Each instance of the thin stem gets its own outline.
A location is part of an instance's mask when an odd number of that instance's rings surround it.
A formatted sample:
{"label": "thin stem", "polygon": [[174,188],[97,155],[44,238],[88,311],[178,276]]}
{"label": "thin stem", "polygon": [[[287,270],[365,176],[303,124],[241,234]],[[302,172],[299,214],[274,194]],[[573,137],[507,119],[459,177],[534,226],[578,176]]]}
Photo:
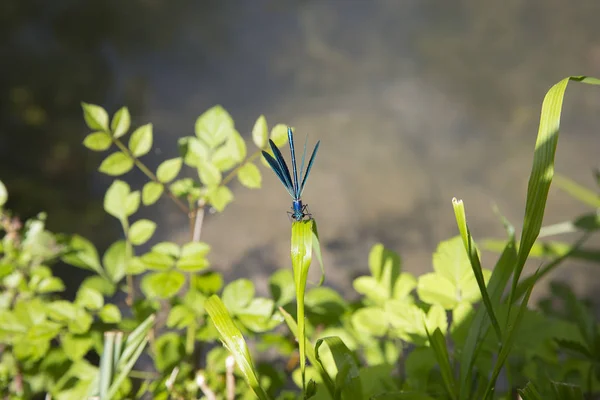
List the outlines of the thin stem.
{"label": "thin stem", "polygon": [[226,362],[226,390],[227,400],[235,400],[235,378],[234,374],[235,360],[233,356],[229,355],[226,359],[225,364]]}
{"label": "thin stem", "polygon": [[131,152],[121,141],[117,139],[113,139],[113,141],[120,150],[133,160],[135,165],[151,180],[162,185],[166,194],[169,196],[184,213],[189,214],[190,211],[188,207],[176,196],[171,191],[165,184],[159,181],[155,174],[151,171],[136,157]]}
{"label": "thin stem", "polygon": [[201,236],[202,226],[204,218],[205,210],[205,206],[206,204],[204,200],[198,200],[198,208],[194,212],[194,221],[192,233],[192,241],[195,242],[199,241]]}

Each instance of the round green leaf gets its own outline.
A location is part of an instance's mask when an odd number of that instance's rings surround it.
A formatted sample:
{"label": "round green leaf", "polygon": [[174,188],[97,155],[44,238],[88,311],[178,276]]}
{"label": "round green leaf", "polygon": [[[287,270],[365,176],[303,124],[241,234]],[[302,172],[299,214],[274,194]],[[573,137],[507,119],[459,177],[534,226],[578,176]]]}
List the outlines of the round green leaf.
{"label": "round green leaf", "polygon": [[164,190],[163,184],[156,182],[152,181],[145,184],[142,191],[142,201],[145,206],[150,205],[155,203],[159,199],[162,194]]}
{"label": "round green leaf", "polygon": [[117,283],[124,277],[127,263],[126,245],[125,241],[121,240],[114,243],[108,248],[103,257],[103,264],[108,276],[110,277],[113,283]]}
{"label": "round green leaf", "polygon": [[83,142],[84,146],[91,150],[96,151],[103,151],[108,149],[112,145],[112,140],[109,134],[105,132],[93,132],[95,133],[88,134],[85,138]]}
{"label": "round green leaf", "polygon": [[283,306],[293,301],[295,297],[295,287],[292,272],[287,269],[278,269],[269,279],[269,286],[271,294],[276,303],[277,306]]}
{"label": "round green leaf", "polygon": [[198,175],[202,182],[206,186],[217,186],[222,180],[222,176],[219,168],[210,162],[204,161],[200,161],[198,168]]}
{"label": "round green leaf", "polygon": [[174,260],[171,256],[154,251],[144,254],[141,258],[142,262],[145,264],[148,269],[155,270],[163,270],[171,268],[173,266]]}
{"label": "round green leaf", "polygon": [[182,247],[181,252],[181,256],[177,263],[177,268],[184,271],[199,271],[208,267],[209,263],[206,257],[211,247],[207,244],[202,242],[190,242]]}
{"label": "round green leaf", "polygon": [[256,121],[253,128],[252,133],[252,138],[254,143],[258,148],[262,149],[266,147],[268,143],[268,139],[269,135],[267,121],[265,116],[261,115]]}
{"label": "round green leaf", "polygon": [[129,129],[130,125],[130,115],[129,110],[125,107],[123,107],[117,111],[113,117],[111,125],[112,134],[114,138],[118,138],[126,134]]}
{"label": "round green leaf", "polygon": [[2,207],[7,202],[8,198],[8,193],[6,187],[3,183],[4,182],[0,181],[0,207]]}
{"label": "round green leaf", "polygon": [[207,198],[209,202],[218,212],[222,212],[227,205],[233,201],[233,194],[229,188],[225,186],[218,186],[212,190],[208,193]]}
{"label": "round green leaf", "polygon": [[94,289],[87,287],[83,287],[78,290],[76,297],[75,303],[80,306],[86,308],[89,310],[97,310],[101,308],[104,304],[104,298],[102,294],[98,291]]}
{"label": "round green leaf", "polygon": [[133,155],[137,157],[141,157],[149,152],[152,146],[153,142],[153,128],[152,124],[146,124],[136,129],[132,134],[129,141],[129,148]]}
{"label": "round green leaf", "polygon": [[122,317],[119,309],[116,305],[112,304],[105,304],[102,308],[98,314],[99,318],[105,323],[114,324],[120,322]]}
{"label": "round green leaf", "polygon": [[129,240],[132,244],[137,245],[141,245],[148,241],[152,236],[156,229],[156,225],[153,221],[145,219],[141,219],[132,224],[129,230],[128,235]]}
{"label": "round green leaf", "polygon": [[170,271],[166,272],[158,272],[150,273],[144,276],[141,283],[141,288],[145,295],[150,298],[154,298],[167,299],[177,294],[185,282],[185,275],[177,271]]}
{"label": "round green leaf", "polygon": [[129,194],[126,199],[125,206],[125,214],[126,216],[130,216],[134,214],[134,213],[138,211],[140,203],[140,192],[138,191],[134,191]]}
{"label": "round green leaf", "polygon": [[174,258],[178,258],[181,252],[180,248],[176,243],[170,242],[161,242],[156,244],[152,247],[152,251],[155,252],[170,256]]}
{"label": "round green leaf", "polygon": [[367,333],[373,336],[384,336],[388,328],[388,323],[385,312],[379,308],[371,307],[367,307],[358,310],[353,314],[351,320],[354,327],[358,331]]}
{"label": "round green leaf", "polygon": [[101,107],[97,105],[81,102],[84,114],[85,121],[89,128],[95,131],[108,131],[108,115],[106,111]]}
{"label": "round green leaf", "polygon": [[206,272],[201,274],[197,274],[192,277],[192,286],[199,291],[206,295],[211,295],[216,293],[222,288],[223,284],[223,278],[221,274],[214,272]]}
{"label": "round green leaf", "polygon": [[99,171],[108,175],[112,176],[116,176],[124,174],[132,169],[134,165],[134,160],[125,154],[121,152],[115,152],[103,160],[99,168]]}
{"label": "round green leaf", "polygon": [[258,167],[252,163],[247,163],[238,170],[237,176],[240,182],[245,186],[249,188],[261,188],[261,175]]}
{"label": "round green leaf", "polygon": [[205,112],[196,120],[195,129],[196,136],[202,140],[212,149],[217,147],[224,142],[231,134],[234,129],[234,124],[233,120],[227,111],[222,106],[216,105]]}
{"label": "round green leaf", "polygon": [[425,302],[432,305],[437,304],[446,309],[453,309],[461,300],[456,286],[450,282],[443,276],[437,273],[429,273],[418,277],[417,293],[420,299]]}
{"label": "round green leaf", "polygon": [[168,328],[182,329],[191,324],[195,320],[195,316],[194,312],[184,305],[179,304],[173,307],[169,313],[166,324]]}
{"label": "round green leaf", "polygon": [[126,274],[131,275],[138,275],[146,271],[147,267],[145,263],[138,257],[135,257],[131,258],[126,267]]}
{"label": "round green leaf", "polygon": [[130,187],[126,182],[119,180],[115,180],[111,185],[107,191],[104,198],[104,210],[110,215],[121,220],[126,217],[126,211],[125,207],[130,191]]}
{"label": "round green leaf", "polygon": [[222,294],[222,300],[228,310],[234,314],[244,309],[250,302],[254,296],[255,290],[253,283],[249,280],[245,279],[239,279],[232,282],[225,287]]}
{"label": "round green leaf", "polygon": [[283,145],[287,142],[288,136],[287,132],[288,126],[284,124],[278,124],[273,127],[271,131],[270,138],[273,141],[277,147],[279,147]]}
{"label": "round green leaf", "polygon": [[75,335],[68,333],[61,338],[61,345],[64,350],[67,357],[72,360],[75,361],[81,360],[88,352],[92,347],[94,343],[94,339],[89,335]]}
{"label": "round green leaf", "polygon": [[200,140],[195,137],[184,137],[178,140],[178,144],[180,153],[183,158],[185,164],[192,167],[197,167],[200,160],[209,159],[210,152],[206,145]]}
{"label": "round green leaf", "polygon": [[165,183],[172,181],[179,173],[182,166],[182,159],[179,157],[171,159],[165,161],[160,164],[157,170],[157,178],[160,182]]}
{"label": "round green leaf", "polygon": [[65,287],[63,282],[60,278],[56,277],[46,277],[41,280],[36,288],[36,292],[40,293],[44,293],[61,292],[65,290]]}

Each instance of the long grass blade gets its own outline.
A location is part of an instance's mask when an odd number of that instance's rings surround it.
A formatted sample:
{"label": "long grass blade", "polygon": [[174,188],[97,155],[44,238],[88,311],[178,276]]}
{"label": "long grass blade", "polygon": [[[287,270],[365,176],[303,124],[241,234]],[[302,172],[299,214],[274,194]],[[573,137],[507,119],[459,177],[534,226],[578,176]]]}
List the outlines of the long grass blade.
{"label": "long grass blade", "polygon": [[322,365],[319,355],[319,349],[322,344],[326,344],[329,347],[337,369],[335,397],[347,400],[363,400],[363,394],[361,381],[359,367],[354,355],[338,336],[331,336],[317,340],[315,347],[315,352],[318,362]]}
{"label": "long grass blade", "polygon": [[432,335],[430,334],[426,325],[425,327],[426,331],[432,348],[438,362],[444,385],[448,394],[451,399],[456,400],[458,389],[454,377],[444,336],[439,328],[436,328]]}
{"label": "long grass blade", "polygon": [[560,127],[560,122],[564,93],[569,82],[573,81],[596,85],[600,85],[600,79],[583,76],[572,76],[562,80],[553,86],[547,93],[543,101],[539,127],[535,148],[533,163],[528,185],[525,213],[519,248],[517,263],[514,272],[509,304],[512,305],[516,298],[518,282],[530,251],[537,238],[541,227],[549,190],[554,174],[554,162]]}

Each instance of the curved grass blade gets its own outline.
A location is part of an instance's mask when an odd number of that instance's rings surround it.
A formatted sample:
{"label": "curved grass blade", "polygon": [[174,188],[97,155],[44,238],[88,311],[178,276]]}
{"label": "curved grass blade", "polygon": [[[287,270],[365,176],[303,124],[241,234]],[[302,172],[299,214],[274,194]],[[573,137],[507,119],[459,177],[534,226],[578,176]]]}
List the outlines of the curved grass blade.
{"label": "curved grass blade", "polygon": [[313,219],[312,234],[312,242],[313,250],[321,269],[321,277],[317,286],[321,286],[324,282],[325,276],[325,270],[321,251],[318,231],[317,227],[317,223],[315,219]]}
{"label": "curved grass blade", "polygon": [[463,243],[468,254],[472,269],[481,293],[483,302],[497,336],[498,340],[502,341],[502,333],[493,307],[486,286],[479,257],[476,246],[471,235],[466,221],[466,217],[463,202],[454,198],[452,201],[458,226]]}
{"label": "curved grass blade", "polygon": [[286,187],[290,188],[292,193],[292,198],[295,194],[295,192],[290,173],[287,165],[283,157],[281,152],[272,140],[269,140],[269,143],[274,155],[277,162],[280,168],[280,170],[286,182]]}
{"label": "curved grass blade", "polygon": [[509,308],[516,299],[517,285],[530,251],[538,236],[541,226],[549,190],[554,174],[554,161],[559,134],[561,113],[565,90],[570,81],[574,81],[589,84],[600,85],[600,79],[583,76],[572,76],[564,79],[553,86],[546,94],[543,102],[538,133],[536,141],[533,163],[528,186],[525,213],[517,260],[514,273],[509,303]]}
{"label": "curved grass blade", "polygon": [[307,220],[303,221],[293,221],[292,225],[291,240],[291,256],[295,286],[297,301],[298,334],[297,339],[299,343],[300,365],[302,376],[303,390],[306,390],[305,374],[306,362],[306,353],[305,310],[304,299],[308,273],[312,259],[312,251],[313,239],[312,235],[313,229],[313,220]]}
{"label": "curved grass blade", "polygon": [[244,378],[249,386],[260,400],[266,400],[270,399],[259,383],[247,344],[242,334],[233,321],[228,311],[221,300],[217,295],[213,295],[205,302],[204,306],[219,334],[225,346],[233,356]]}
{"label": "curved grass blade", "polygon": [[[328,391],[330,395],[333,399],[335,391],[335,387],[334,383],[331,378],[318,361],[316,357],[315,351],[313,345],[309,342],[306,348],[306,358],[310,361],[311,365],[315,366],[321,377],[321,379]],[[293,335],[298,338],[298,326],[291,315],[287,312],[280,306],[279,309],[283,316],[285,321]]]}
{"label": "curved grass blade", "polygon": [[532,382],[528,382],[524,389],[519,389],[518,392],[522,399],[523,400],[542,400],[542,397],[535,386]]}
{"label": "curved grass blade", "polygon": [[456,400],[459,389],[456,384],[454,377],[444,336],[439,328],[436,328],[432,335],[430,334],[424,321],[427,335],[432,348],[435,354],[446,390],[451,399]]}
{"label": "curved grass blade", "polygon": [[288,183],[284,174],[281,170],[278,163],[271,155],[264,151],[262,151],[263,156],[277,176],[284,186],[292,198],[294,197],[293,188]]}
{"label": "curved grass blade", "polygon": [[300,196],[298,182],[298,177],[296,160],[295,153],[295,147],[293,139],[293,133],[292,129],[288,126],[288,140],[290,149],[292,168],[293,174],[293,178],[294,198],[299,200]]}
{"label": "curved grass blade", "polygon": [[315,353],[317,360],[323,369],[324,369],[319,356],[319,348],[324,343],[329,347],[338,371],[335,381],[335,392],[334,399],[341,399],[342,397],[346,400],[363,400],[362,384],[361,384],[359,367],[354,355],[338,336],[334,336],[318,339],[315,346]]}
{"label": "curved grass blade", "polygon": [[307,166],[307,168],[303,178],[302,181],[299,192],[299,196],[301,196],[305,186],[307,178],[309,174],[311,169],[320,144],[320,141],[318,141],[313,151]]}

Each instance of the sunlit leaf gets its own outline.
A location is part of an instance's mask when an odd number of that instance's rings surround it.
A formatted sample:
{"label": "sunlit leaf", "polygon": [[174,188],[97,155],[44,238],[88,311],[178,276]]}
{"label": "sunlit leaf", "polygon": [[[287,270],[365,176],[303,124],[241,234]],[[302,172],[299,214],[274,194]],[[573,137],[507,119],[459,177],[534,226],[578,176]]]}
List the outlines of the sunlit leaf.
{"label": "sunlit leaf", "polygon": [[204,161],[200,161],[198,168],[198,174],[200,179],[204,185],[209,186],[215,186],[219,184],[222,180],[222,176],[220,170],[215,165],[210,162]]}
{"label": "sunlit leaf", "polygon": [[210,152],[206,145],[202,141],[195,137],[182,137],[178,142],[179,150],[185,164],[192,167],[197,167],[200,161],[209,159]]}
{"label": "sunlit leaf", "polygon": [[127,217],[132,215],[138,211],[140,203],[140,193],[139,191],[130,192],[126,199],[125,204],[125,214]]}
{"label": "sunlit leaf", "polygon": [[4,182],[0,181],[0,207],[1,207],[7,202],[8,198],[8,193],[6,187],[3,183]]}
{"label": "sunlit leaf", "polygon": [[144,205],[150,205],[155,203],[161,196],[164,190],[163,184],[154,181],[150,181],[145,184],[142,191],[142,201]]}
{"label": "sunlit leaf", "polygon": [[260,188],[262,179],[261,174],[258,168],[252,163],[246,163],[237,171],[237,176],[241,184],[249,188]]}
{"label": "sunlit leaf", "polygon": [[288,126],[284,124],[276,124],[272,129],[270,135],[270,139],[275,143],[277,147],[280,147],[287,143],[288,137]]}
{"label": "sunlit leaf", "polygon": [[239,279],[232,282],[225,287],[222,294],[222,300],[225,306],[234,314],[243,309],[246,308],[254,296],[255,292],[254,285],[249,279]]}
{"label": "sunlit leaf", "polygon": [[254,143],[259,149],[263,149],[267,146],[269,137],[268,127],[266,117],[262,114],[256,121],[253,127],[252,132],[252,138]]}
{"label": "sunlit leaf", "polygon": [[102,294],[98,291],[94,289],[87,287],[81,287],[77,292],[75,303],[80,306],[88,309],[89,310],[97,310],[101,308],[104,304],[104,298]]}
{"label": "sunlit leaf", "polygon": [[125,219],[126,213],[125,205],[129,194],[130,194],[130,187],[126,182],[119,180],[115,180],[111,185],[107,191],[104,198],[104,210],[110,215],[121,220]]}
{"label": "sunlit leaf", "polygon": [[91,130],[97,131],[101,131],[108,132],[108,115],[106,111],[101,107],[97,105],[82,102],[81,104],[82,106],[86,123]]}
{"label": "sunlit leaf", "polygon": [[182,165],[182,159],[179,157],[171,159],[165,161],[160,164],[157,170],[157,178],[160,182],[165,183],[172,181],[179,173],[181,169]]}
{"label": "sunlit leaf", "polygon": [[114,283],[118,283],[125,275],[127,261],[126,242],[121,240],[114,243],[108,248],[103,257],[103,262],[106,272],[112,281]]}
{"label": "sunlit leaf", "polygon": [[127,155],[119,151],[112,154],[103,160],[99,168],[99,171],[108,175],[113,176],[118,176],[124,174],[132,169],[134,165],[134,161]]}
{"label": "sunlit leaf", "polygon": [[190,242],[182,247],[181,251],[181,255],[177,263],[177,268],[184,271],[199,271],[208,267],[209,263],[206,256],[210,250],[210,246],[208,244],[201,242]]}
{"label": "sunlit leaf", "polygon": [[91,150],[96,151],[103,151],[108,149],[112,145],[112,140],[109,134],[105,132],[95,132],[87,135],[83,142],[84,146]]}
{"label": "sunlit leaf", "polygon": [[156,223],[150,220],[146,219],[141,219],[132,224],[129,230],[128,234],[128,238],[131,243],[135,245],[142,245],[150,239],[154,233],[156,228]]}
{"label": "sunlit leaf", "polygon": [[212,149],[213,149],[224,143],[234,130],[234,124],[233,120],[227,111],[222,106],[216,105],[205,112],[196,120],[195,129],[196,136],[202,140]]}
{"label": "sunlit leaf", "polygon": [[208,201],[218,212],[222,212],[227,205],[232,202],[234,198],[233,194],[229,188],[225,186],[219,186],[209,191],[207,197]]}
{"label": "sunlit leaf", "polygon": [[130,115],[129,111],[127,107],[123,107],[117,111],[114,115],[112,120],[111,125],[112,134],[114,138],[118,138],[126,134],[129,129],[130,125]]}
{"label": "sunlit leaf", "polygon": [[169,271],[167,272],[155,272],[145,275],[142,279],[141,284],[141,288],[143,292],[147,297],[152,298],[167,299],[177,294],[182,287],[185,281],[185,275],[177,271]]}
{"label": "sunlit leaf", "polygon": [[153,141],[153,128],[152,124],[146,124],[136,129],[132,134],[129,141],[129,148],[132,154],[136,157],[140,157],[148,153],[152,147]]}

